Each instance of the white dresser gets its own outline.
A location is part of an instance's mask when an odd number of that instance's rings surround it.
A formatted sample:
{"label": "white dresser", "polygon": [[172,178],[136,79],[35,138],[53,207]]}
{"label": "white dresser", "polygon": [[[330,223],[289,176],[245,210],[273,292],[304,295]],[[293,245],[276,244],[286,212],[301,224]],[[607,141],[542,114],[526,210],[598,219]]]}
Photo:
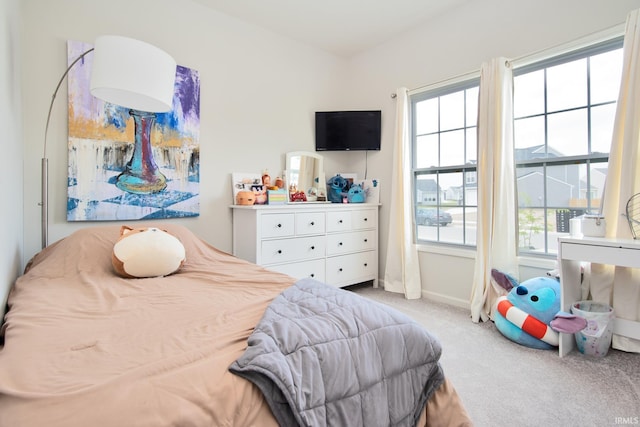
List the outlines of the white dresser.
{"label": "white dresser", "polygon": [[233,206],[233,254],[239,257],[263,266],[269,269],[287,274],[297,278],[311,277],[332,285],[340,287],[372,280],[377,287],[378,271],[378,204],[366,204],[300,203],[296,204],[276,205]]}

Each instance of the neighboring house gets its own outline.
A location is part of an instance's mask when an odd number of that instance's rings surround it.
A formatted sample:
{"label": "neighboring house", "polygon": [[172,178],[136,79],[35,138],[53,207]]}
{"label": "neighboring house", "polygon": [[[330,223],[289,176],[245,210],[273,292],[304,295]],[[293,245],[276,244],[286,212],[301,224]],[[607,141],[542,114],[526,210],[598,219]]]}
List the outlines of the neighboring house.
{"label": "neighboring house", "polygon": [[463,186],[453,186],[446,189],[444,190],[443,194],[443,199],[447,201],[454,201],[458,202],[463,200],[463,196],[464,190]]}
{"label": "neighboring house", "polygon": [[464,186],[452,186],[444,191],[445,196],[445,200],[454,201],[459,205],[463,205],[463,201],[466,206],[472,206],[477,205],[477,172],[467,172],[465,175],[466,181]]}
{"label": "neighboring house", "polygon": [[[543,183],[544,176],[539,170],[517,177],[518,199],[518,205],[521,207],[544,207],[544,200],[542,200],[542,194],[544,194]],[[547,206],[560,207],[569,206],[570,199],[574,198],[574,186],[566,182],[548,175],[546,184],[547,196]]]}
{"label": "neighboring house", "polygon": [[434,179],[419,179],[416,183],[416,202],[419,203],[432,204],[436,204],[440,202],[444,199],[444,195],[441,188]]}
{"label": "neighboring house", "polygon": [[[591,169],[591,194],[589,195],[591,202],[591,206],[600,206],[600,201],[604,194],[607,172],[607,167],[597,167]],[[572,201],[572,206],[586,206],[587,194],[586,190],[587,188],[586,173],[582,173],[580,179],[580,184],[582,189],[577,196],[579,199]]]}
{"label": "neighboring house", "polygon": [[[587,188],[586,176],[583,166],[571,165],[547,166],[547,180],[546,184],[547,206],[560,208],[571,207],[587,207]],[[542,200],[545,190],[541,165],[535,167],[521,167],[516,169],[518,190],[518,204],[522,207],[544,207],[544,200]],[[593,205],[601,196],[607,172],[606,168],[594,168],[591,175],[591,186],[592,192],[589,196]],[[524,162],[532,160],[545,158],[545,154],[544,145],[517,149],[513,152],[517,162]],[[561,157],[562,153],[549,148],[546,158]]]}

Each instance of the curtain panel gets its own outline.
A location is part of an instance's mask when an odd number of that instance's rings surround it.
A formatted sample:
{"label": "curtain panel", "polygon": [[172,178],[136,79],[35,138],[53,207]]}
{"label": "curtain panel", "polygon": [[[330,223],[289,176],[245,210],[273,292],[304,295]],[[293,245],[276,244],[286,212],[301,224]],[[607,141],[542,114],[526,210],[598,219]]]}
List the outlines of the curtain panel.
{"label": "curtain panel", "polygon": [[384,285],[385,290],[404,294],[406,299],[416,299],[421,298],[421,282],[418,255],[416,246],[414,242],[414,224],[411,169],[412,171],[408,89],[400,87],[396,92],[396,121],[394,142],[393,163],[388,239]]}
{"label": "curtain panel", "polygon": [[[633,238],[627,219],[623,215],[626,210],[626,203],[632,195],[640,192],[640,10],[633,10],[627,17],[623,47],[623,67],[610,152],[605,194],[602,203],[602,208],[606,221],[606,236],[612,238]],[[616,316],[629,320],[640,321],[640,270],[630,268],[591,264],[590,288],[591,298],[596,301],[612,305]],[[632,352],[640,352],[640,340],[614,335],[612,341],[612,348]]]}
{"label": "curtain panel", "polygon": [[511,67],[505,58],[496,58],[482,64],[480,80],[477,137],[478,151],[477,177],[478,193],[477,222],[477,249],[473,283],[470,303],[472,322],[486,321],[492,318],[495,302],[500,295],[500,290],[493,287],[491,280],[491,269],[495,268],[518,278],[516,222],[515,170],[513,144],[513,80]]}

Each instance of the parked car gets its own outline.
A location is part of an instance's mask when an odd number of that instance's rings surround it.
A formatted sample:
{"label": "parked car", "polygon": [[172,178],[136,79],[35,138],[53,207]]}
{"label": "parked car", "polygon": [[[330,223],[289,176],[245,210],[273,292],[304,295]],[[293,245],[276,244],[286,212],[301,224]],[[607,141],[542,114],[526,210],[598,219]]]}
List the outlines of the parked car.
{"label": "parked car", "polygon": [[417,210],[416,215],[416,223],[419,225],[426,225],[431,226],[436,225],[445,226],[452,223],[452,218],[451,214],[445,211],[434,208],[423,208]]}

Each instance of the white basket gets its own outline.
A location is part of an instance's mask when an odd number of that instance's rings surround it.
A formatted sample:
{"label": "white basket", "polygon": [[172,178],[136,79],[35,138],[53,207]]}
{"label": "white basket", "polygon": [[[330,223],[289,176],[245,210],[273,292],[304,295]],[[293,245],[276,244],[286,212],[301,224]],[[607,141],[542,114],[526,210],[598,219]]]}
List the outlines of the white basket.
{"label": "white basket", "polygon": [[606,222],[604,216],[596,215],[583,215],[582,218],[581,228],[583,236],[598,237],[605,237]]}

